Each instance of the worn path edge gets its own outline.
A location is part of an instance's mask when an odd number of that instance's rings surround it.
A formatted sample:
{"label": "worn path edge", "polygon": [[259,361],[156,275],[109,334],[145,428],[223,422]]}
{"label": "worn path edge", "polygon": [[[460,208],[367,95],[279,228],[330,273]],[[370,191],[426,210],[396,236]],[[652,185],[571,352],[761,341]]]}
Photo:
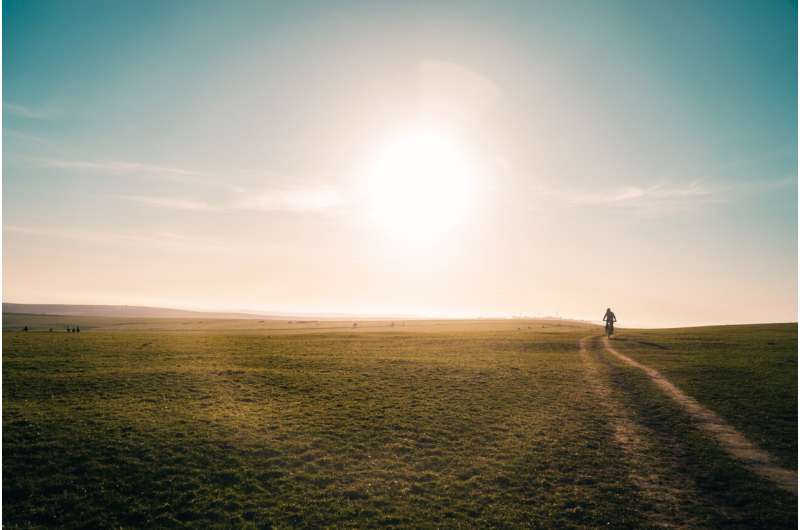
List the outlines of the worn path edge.
{"label": "worn path edge", "polygon": [[658,371],[639,362],[617,351],[611,344],[607,337],[603,337],[605,350],[625,363],[644,371],[655,384],[665,393],[676,401],[692,418],[700,430],[712,436],[725,451],[760,476],[797,495],[798,491],[798,476],[796,471],[781,467],[770,453],[758,447],[745,436],[715,413],[702,405],[695,399],[685,394]]}

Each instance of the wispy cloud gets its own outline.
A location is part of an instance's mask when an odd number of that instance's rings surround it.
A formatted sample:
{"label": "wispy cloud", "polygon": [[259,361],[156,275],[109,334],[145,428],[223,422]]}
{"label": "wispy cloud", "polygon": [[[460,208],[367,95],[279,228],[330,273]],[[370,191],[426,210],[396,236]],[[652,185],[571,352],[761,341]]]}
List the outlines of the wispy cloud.
{"label": "wispy cloud", "polygon": [[614,187],[608,190],[592,191],[563,189],[537,188],[538,197],[547,199],[550,204],[558,203],[579,207],[600,208],[652,215],[666,214],[730,202],[746,194],[778,190],[789,186],[797,182],[797,178],[793,176],[774,179],[755,179],[730,182],[724,182],[702,179],[680,183],[661,183],[647,187],[637,186]]}
{"label": "wispy cloud", "polygon": [[341,203],[339,194],[333,188],[293,188],[270,190],[253,193],[241,191],[231,197],[215,203],[186,197],[174,197],[127,195],[118,195],[117,197],[136,202],[151,207],[175,210],[196,211],[251,211],[274,212],[317,212],[333,208]]}
{"label": "wispy cloud", "polygon": [[213,241],[184,236],[180,234],[168,232],[135,233],[131,232],[116,232],[97,230],[76,229],[59,227],[48,227],[9,225],[4,225],[3,233],[63,239],[101,244],[123,245],[128,246],[132,244],[143,245],[155,248],[218,252],[225,249],[225,247]]}
{"label": "wispy cloud", "polygon": [[341,200],[338,192],[334,189],[325,187],[326,188],[309,188],[303,189],[299,188],[289,189],[271,190],[246,195],[230,203],[228,207],[233,209],[265,211],[295,211],[299,212],[327,210],[340,204]]}
{"label": "wispy cloud", "polygon": [[126,174],[152,178],[160,178],[173,181],[222,188],[231,191],[241,191],[241,188],[230,184],[225,178],[221,178],[199,171],[177,167],[125,161],[110,161],[86,160],[59,158],[37,158],[32,160],[40,167],[63,170],[88,171],[106,174]]}
{"label": "wispy cloud", "polygon": [[631,210],[640,211],[644,213],[662,213],[689,208],[693,206],[722,202],[726,199],[713,188],[700,181],[694,181],[689,183],[679,184],[669,184],[663,183],[647,187],[635,186],[616,187],[608,190],[594,191],[555,189],[538,189],[539,195],[544,198],[573,206]]}
{"label": "wispy cloud", "polygon": [[149,206],[160,208],[177,210],[200,211],[214,211],[220,208],[203,201],[177,197],[164,197],[152,196],[130,195],[118,195],[117,197]]}
{"label": "wispy cloud", "polygon": [[633,186],[614,189],[609,192],[591,193],[582,193],[572,194],[569,198],[573,203],[586,205],[614,205],[623,207],[633,204],[645,202],[662,202],[666,201],[683,202],[689,202],[710,199],[714,192],[696,181],[681,185],[658,184],[650,187],[641,187]]}
{"label": "wispy cloud", "polygon": [[181,176],[202,176],[203,174],[195,171],[172,167],[147,164],[133,162],[111,161],[95,161],[60,159],[44,158],[37,161],[44,167],[60,169],[76,169],[117,173],[127,173],[131,172]]}
{"label": "wispy cloud", "polygon": [[3,102],[3,112],[20,117],[33,120],[50,120],[58,117],[61,113],[57,109],[46,107],[37,108],[11,103],[7,103]]}
{"label": "wispy cloud", "polygon": [[38,158],[33,161],[41,167],[53,169],[97,172],[107,174],[127,174],[219,188],[226,190],[222,198],[214,201],[203,200],[188,196],[136,195],[114,195],[117,197],[151,207],[174,210],[197,211],[226,211],[309,212],[328,210],[340,205],[342,201],[338,191],[330,187],[282,187],[265,190],[248,190],[243,187],[230,184],[229,179],[203,172],[177,167],[125,161],[106,161],[57,158]]}

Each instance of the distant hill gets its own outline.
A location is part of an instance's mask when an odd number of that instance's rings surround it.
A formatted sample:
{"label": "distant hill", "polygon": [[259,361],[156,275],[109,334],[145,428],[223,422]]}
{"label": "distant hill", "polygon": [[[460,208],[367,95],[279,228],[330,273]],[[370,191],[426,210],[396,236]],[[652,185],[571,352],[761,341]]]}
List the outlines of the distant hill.
{"label": "distant hill", "polygon": [[123,318],[197,318],[262,319],[269,316],[249,313],[227,313],[207,312],[143,306],[113,305],[81,305],[59,304],[34,304],[2,303],[3,313],[72,316],[89,316]]}
{"label": "distant hill", "polygon": [[122,318],[194,318],[217,319],[275,319],[279,320],[292,319],[349,320],[420,319],[418,315],[362,315],[346,313],[308,313],[274,312],[254,313],[243,311],[219,312],[186,310],[160,307],[120,305],[84,305],[62,304],[28,304],[4,302],[2,305],[4,314],[21,314],[63,316],[84,316]]}
{"label": "distant hill", "polygon": [[[74,304],[32,304],[5,302],[1,306],[3,314],[59,316],[103,317],[116,318],[184,318],[254,320],[321,320],[325,321],[376,320],[464,320],[465,317],[457,318],[432,317],[410,314],[380,314],[289,312],[269,311],[261,312],[235,311],[211,311],[189,310],[159,307],[126,305]],[[589,321],[549,316],[541,317],[517,315],[509,320],[527,320],[572,322],[597,324]],[[505,320],[501,317],[479,317],[466,317],[466,319],[489,320]]]}

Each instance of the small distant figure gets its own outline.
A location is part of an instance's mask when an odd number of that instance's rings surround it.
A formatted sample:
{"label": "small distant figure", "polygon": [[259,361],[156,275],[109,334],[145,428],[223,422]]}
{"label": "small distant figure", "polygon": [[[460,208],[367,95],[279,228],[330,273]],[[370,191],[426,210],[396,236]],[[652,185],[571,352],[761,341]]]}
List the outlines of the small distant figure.
{"label": "small distant figure", "polygon": [[354,322],[352,327],[355,328],[359,325],[355,322]]}
{"label": "small distant figure", "polygon": [[26,326],[28,325],[24,326],[23,330],[24,332],[28,332],[28,326]]}
{"label": "small distant figure", "polygon": [[80,328],[79,326],[75,326],[77,327],[75,328],[77,333],[80,333]]}
{"label": "small distant figure", "polygon": [[391,322],[391,327],[394,327],[395,326],[395,322]]}
{"label": "small distant figure", "polygon": [[614,334],[614,324],[617,320],[616,316],[610,308],[607,308],[606,312],[602,320],[605,322],[605,327],[606,333],[609,338]]}
{"label": "small distant figure", "polygon": [[53,327],[49,328],[49,332],[53,332],[53,328],[51,328]]}

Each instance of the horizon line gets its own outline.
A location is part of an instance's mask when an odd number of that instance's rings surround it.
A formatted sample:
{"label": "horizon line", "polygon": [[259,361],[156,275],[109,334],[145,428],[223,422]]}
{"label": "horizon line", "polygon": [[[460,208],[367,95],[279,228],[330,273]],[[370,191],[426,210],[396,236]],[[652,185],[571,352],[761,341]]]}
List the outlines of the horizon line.
{"label": "horizon line", "polygon": [[[235,315],[271,318],[282,317],[315,317],[327,320],[339,318],[347,320],[363,320],[398,319],[423,321],[446,320],[458,321],[481,320],[556,320],[577,322],[595,325],[603,325],[597,320],[557,315],[534,316],[525,314],[499,315],[457,315],[409,314],[370,312],[299,311],[266,310],[258,309],[205,309],[155,305],[80,303],[42,303],[12,302],[3,300],[3,314],[6,314],[4,305],[43,306],[121,307],[182,311],[198,313],[232,315],[228,317],[210,317],[221,320],[225,319],[236,320]],[[798,320],[785,321],[717,322],[685,323],[643,324],[634,321],[632,325],[618,326],[618,329],[667,329],[780,324],[798,324]],[[51,316],[104,316],[102,315],[60,315],[41,313],[12,313],[7,314],[25,314]],[[128,318],[181,318],[177,317],[125,317]]]}

